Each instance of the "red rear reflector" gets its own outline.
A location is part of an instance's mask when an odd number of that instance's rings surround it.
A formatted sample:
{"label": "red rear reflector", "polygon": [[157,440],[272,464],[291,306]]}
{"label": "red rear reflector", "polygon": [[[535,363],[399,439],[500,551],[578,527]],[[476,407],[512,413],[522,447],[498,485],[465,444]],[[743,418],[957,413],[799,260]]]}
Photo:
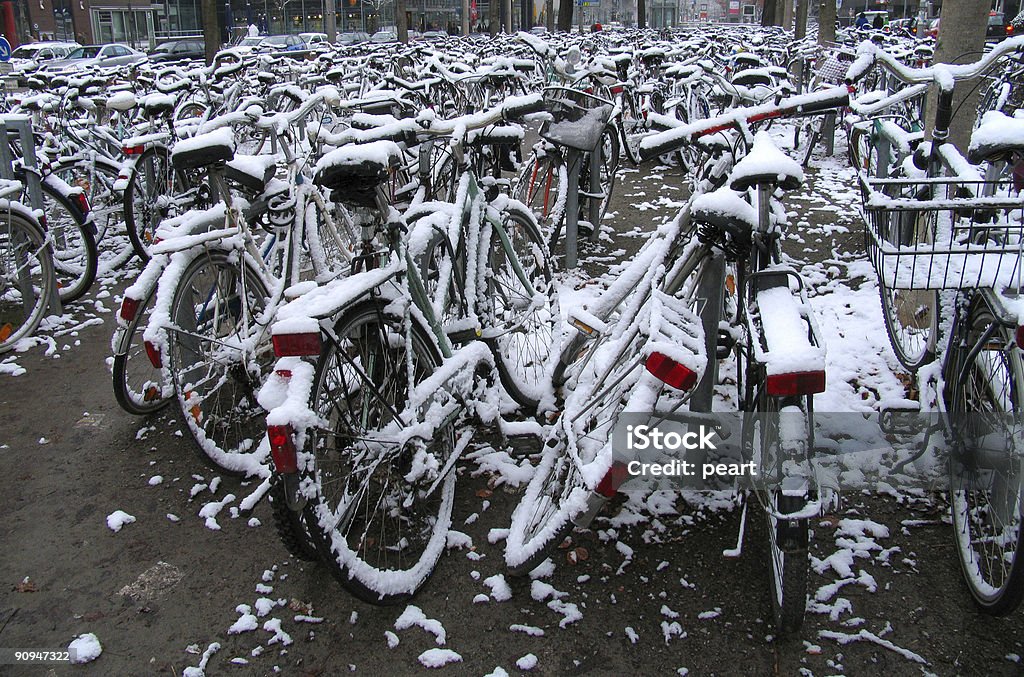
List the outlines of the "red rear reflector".
{"label": "red rear reflector", "polygon": [[616,461],[611,467],[595,489],[596,493],[607,498],[611,498],[615,496],[620,486],[625,482],[629,475],[626,464]]}
{"label": "red rear reflector", "polygon": [[623,86],[613,86],[610,90],[612,95],[617,95],[623,92]]}
{"label": "red rear reflector", "polygon": [[138,310],[140,304],[140,300],[125,296],[123,300],[120,311],[120,317],[127,322],[131,322],[134,318]]}
{"label": "red rear reflector", "polygon": [[681,390],[689,390],[696,384],[698,375],[692,370],[661,353],[655,351],[646,360],[645,367],[653,375],[668,385]]}
{"label": "red rear reflector", "polygon": [[70,198],[77,208],[81,211],[83,215],[88,215],[90,208],[88,199],[84,192],[78,192],[71,194]]}
{"label": "red rear reflector", "polygon": [[272,457],[276,471],[280,473],[293,473],[297,471],[296,449],[292,440],[292,430],[290,425],[271,425],[266,428],[270,444]]}
{"label": "red rear reflector", "polygon": [[275,369],[275,374],[279,377],[283,379],[290,379],[292,376],[292,371],[285,369]]}
{"label": "red rear reflector", "polygon": [[1016,343],[1018,347],[1024,349],[1024,326],[1017,326],[1015,334]]}
{"label": "red rear reflector", "polygon": [[162,368],[162,358],[160,350],[149,341],[145,341],[144,344],[147,355],[152,365],[156,368]]}
{"label": "red rear reflector", "polygon": [[301,333],[299,334],[277,334],[272,337],[274,352],[277,357],[304,356],[315,356],[320,354],[321,348],[320,333]]}
{"label": "red rear reflector", "polygon": [[122,147],[122,152],[126,155],[130,156],[137,155],[141,155],[145,150],[145,145],[137,145],[135,146],[126,146]]}
{"label": "red rear reflector", "polygon": [[825,388],[825,373],[823,370],[768,375],[766,385],[768,395],[778,397],[804,395],[824,392]]}

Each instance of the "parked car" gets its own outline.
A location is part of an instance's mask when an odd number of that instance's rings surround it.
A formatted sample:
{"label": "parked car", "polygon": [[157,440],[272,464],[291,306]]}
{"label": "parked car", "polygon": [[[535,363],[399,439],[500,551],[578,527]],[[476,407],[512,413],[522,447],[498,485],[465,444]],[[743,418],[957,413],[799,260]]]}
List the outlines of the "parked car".
{"label": "parked car", "polygon": [[306,44],[298,35],[284,34],[267,36],[258,44],[257,51],[263,52],[272,51],[278,52],[285,51],[297,51],[306,49]]}
{"label": "parked car", "polygon": [[529,32],[535,35],[544,35],[548,33],[546,26],[542,26],[538,25],[531,28]]}
{"label": "parked car", "polygon": [[120,44],[100,44],[80,47],[68,54],[66,58],[53,60],[40,70],[52,73],[74,71],[84,67],[95,66],[118,66],[138,62],[146,57],[144,53]]}
{"label": "parked car", "polygon": [[378,44],[393,42],[397,42],[398,38],[397,33],[389,30],[380,30],[373,34],[370,41],[373,43]]}
{"label": "parked car", "polygon": [[370,36],[368,33],[360,31],[353,32],[340,33],[337,39],[337,43],[341,45],[351,45],[364,43],[370,41]]}
{"label": "parked car", "polygon": [[244,53],[256,51],[263,43],[267,36],[246,36],[239,41],[238,44],[231,48],[234,51]]}
{"label": "parked car", "polygon": [[989,15],[986,33],[986,39],[999,41],[1014,35],[1014,29],[1012,25],[1006,22],[1004,13],[1000,12],[992,11]]}
{"label": "parked car", "polygon": [[439,30],[428,30],[422,34],[422,39],[425,41],[431,41],[429,42],[445,40],[448,36],[446,32]]}
{"label": "parked car", "polygon": [[[50,41],[33,43],[20,46],[12,51],[10,61],[5,63],[0,62],[0,74],[5,74],[9,72],[22,73],[32,72],[51,61],[65,58],[73,51],[82,46],[74,42],[58,42]],[[19,85],[23,84],[20,79]]]}
{"label": "parked car", "polygon": [[925,36],[935,38],[937,39],[939,31],[940,23],[940,19],[938,18],[933,19],[925,30]]}
{"label": "parked car", "polygon": [[156,45],[148,54],[149,60],[155,62],[164,62],[205,58],[205,45],[202,40],[185,39],[181,40],[173,40]]}
{"label": "parked car", "polygon": [[328,43],[328,39],[326,33],[307,32],[299,33],[298,36],[303,42],[307,49],[312,48],[319,44],[324,44]]}

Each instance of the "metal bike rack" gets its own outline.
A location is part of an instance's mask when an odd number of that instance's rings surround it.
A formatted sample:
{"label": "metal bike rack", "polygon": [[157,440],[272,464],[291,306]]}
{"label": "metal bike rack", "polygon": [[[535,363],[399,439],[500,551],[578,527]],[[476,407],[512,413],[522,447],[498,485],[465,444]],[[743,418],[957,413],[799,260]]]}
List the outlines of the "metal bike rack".
{"label": "metal bike rack", "polygon": [[[0,178],[11,180],[23,180],[27,190],[30,206],[33,211],[44,212],[44,205],[41,187],[41,175],[37,159],[31,118],[27,115],[13,114],[0,114],[0,133],[4,141],[0,145]],[[25,169],[24,180],[15,176],[14,165],[8,140],[11,133],[17,134],[21,144]],[[50,314],[63,315],[63,309],[55,279],[51,287],[51,295],[48,303]],[[49,232],[46,237],[49,241]]]}

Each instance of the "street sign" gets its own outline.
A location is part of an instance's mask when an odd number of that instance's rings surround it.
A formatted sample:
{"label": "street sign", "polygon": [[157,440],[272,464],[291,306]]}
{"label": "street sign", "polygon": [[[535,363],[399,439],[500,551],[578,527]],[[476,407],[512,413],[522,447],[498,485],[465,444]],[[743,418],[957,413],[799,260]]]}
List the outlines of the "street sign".
{"label": "street sign", "polygon": [[0,36],[0,62],[9,62],[11,58],[11,48],[10,44],[6,38]]}

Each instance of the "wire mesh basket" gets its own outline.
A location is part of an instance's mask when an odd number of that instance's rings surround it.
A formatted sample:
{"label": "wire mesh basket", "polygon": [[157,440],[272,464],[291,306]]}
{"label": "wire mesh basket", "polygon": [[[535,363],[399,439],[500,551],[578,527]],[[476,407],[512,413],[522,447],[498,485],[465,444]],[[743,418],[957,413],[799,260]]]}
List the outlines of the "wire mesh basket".
{"label": "wire mesh basket", "polygon": [[545,110],[552,116],[551,120],[545,121],[540,131],[542,137],[555,144],[587,152],[595,150],[601,142],[601,136],[611,117],[614,105],[611,101],[584,91],[562,87],[547,87],[543,93]]}
{"label": "wire mesh basket", "polygon": [[1021,256],[1024,251],[1024,193],[1014,187],[1012,179],[990,182],[943,178],[927,179],[871,179],[867,181],[864,199],[867,251],[881,285],[891,289],[948,289],[1020,287],[1022,283]]}
{"label": "wire mesh basket", "polygon": [[844,85],[846,74],[850,66],[856,58],[856,53],[848,49],[834,48],[826,48],[819,54],[814,66],[813,74],[814,78],[819,85]]}

